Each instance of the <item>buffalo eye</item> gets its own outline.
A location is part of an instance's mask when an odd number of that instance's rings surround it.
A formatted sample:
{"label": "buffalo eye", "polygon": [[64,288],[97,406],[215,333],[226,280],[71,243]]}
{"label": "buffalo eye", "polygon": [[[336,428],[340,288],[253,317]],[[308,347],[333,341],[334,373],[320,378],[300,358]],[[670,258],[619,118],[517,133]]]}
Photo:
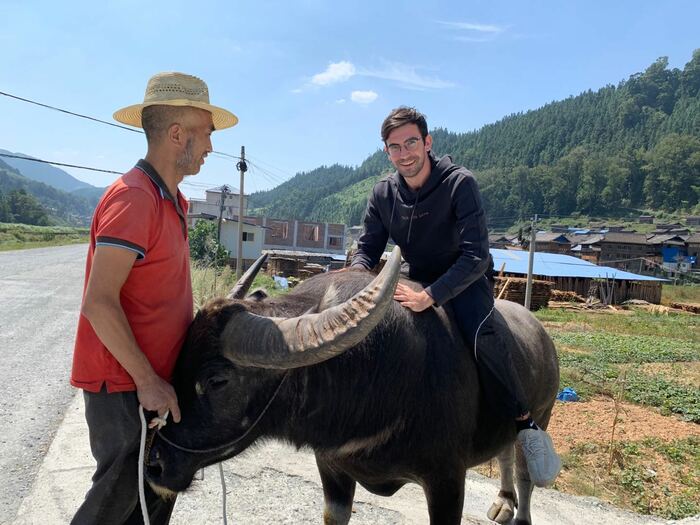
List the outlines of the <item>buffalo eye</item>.
{"label": "buffalo eye", "polygon": [[215,376],[210,378],[207,382],[207,389],[214,392],[223,388],[227,385],[229,381],[228,378],[223,377],[219,376]]}

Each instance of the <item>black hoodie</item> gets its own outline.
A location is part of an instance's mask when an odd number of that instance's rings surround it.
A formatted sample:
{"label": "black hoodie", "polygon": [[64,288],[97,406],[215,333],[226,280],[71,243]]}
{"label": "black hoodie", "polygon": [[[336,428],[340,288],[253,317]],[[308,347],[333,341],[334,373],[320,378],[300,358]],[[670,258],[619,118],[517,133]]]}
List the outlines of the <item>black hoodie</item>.
{"label": "black hoodie", "polygon": [[409,278],[425,283],[431,283],[426,289],[438,305],[444,304],[485,274],[490,262],[486,221],[477,184],[470,171],[453,163],[450,155],[437,158],[430,152],[429,157],[432,168],[428,181],[418,190],[414,192],[397,172],[378,182],[369,197],[364,219],[364,232],[358,243],[358,250],[351,265],[370,269],[377,265],[390,237],[401,248],[403,257],[409,266]]}

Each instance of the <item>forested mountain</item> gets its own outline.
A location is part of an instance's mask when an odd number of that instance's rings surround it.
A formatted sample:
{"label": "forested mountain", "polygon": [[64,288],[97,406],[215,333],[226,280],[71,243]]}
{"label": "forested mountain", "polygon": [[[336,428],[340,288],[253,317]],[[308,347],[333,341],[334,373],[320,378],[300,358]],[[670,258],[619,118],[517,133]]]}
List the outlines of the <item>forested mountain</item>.
{"label": "forested mountain", "polygon": [[[33,180],[44,183],[62,191],[71,192],[80,189],[89,189],[94,187],[73,177],[65,171],[53,166],[49,164],[16,158],[8,157],[0,157],[6,164],[16,169],[24,176]],[[0,148],[0,153],[14,155],[29,158],[33,158],[28,155],[20,153],[14,153]]]}
{"label": "forested mountain", "polygon": [[96,203],[94,199],[88,199],[62,191],[46,184],[25,177],[19,171],[0,160],[0,222],[21,222],[29,224],[50,224],[84,226],[89,224]]}
{"label": "forested mountain", "polygon": [[[631,209],[655,209],[700,213],[700,48],[683,69],[669,69],[667,58],[661,57],[645,70],[622,82],[547,105],[536,110],[514,114],[471,133],[453,133],[443,129],[432,130],[436,154],[450,153],[456,162],[473,170],[479,181],[489,217],[512,221],[534,214],[567,215],[575,213],[615,216]],[[330,166],[299,174],[273,190],[252,194],[250,202],[256,211],[272,217],[310,219],[359,224],[371,184],[391,167],[382,152],[376,152],[358,167]]]}

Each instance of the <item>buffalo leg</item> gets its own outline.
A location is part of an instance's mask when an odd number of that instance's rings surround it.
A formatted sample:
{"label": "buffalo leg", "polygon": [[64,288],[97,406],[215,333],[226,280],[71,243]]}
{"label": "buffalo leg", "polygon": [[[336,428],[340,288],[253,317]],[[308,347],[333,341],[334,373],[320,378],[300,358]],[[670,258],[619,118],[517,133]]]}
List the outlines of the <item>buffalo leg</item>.
{"label": "buffalo leg", "polygon": [[353,500],[356,486],[356,482],[345,473],[334,470],[317,455],[316,460],[323,487],[324,497],[324,525],[347,525],[351,517]]}
{"label": "buffalo leg", "polygon": [[516,455],[516,463],[515,468],[518,499],[518,507],[514,522],[514,525],[529,525],[532,523],[530,509],[531,497],[534,486],[531,481],[526,462],[521,449],[518,445],[515,447]]}
{"label": "buffalo leg", "polygon": [[424,490],[427,500],[430,519],[430,525],[460,525],[464,499],[465,469],[447,474],[444,470],[442,478],[427,480],[424,485]]}
{"label": "buffalo leg", "polygon": [[501,524],[510,523],[515,513],[515,508],[518,504],[516,495],[513,475],[514,469],[514,445],[508,445],[497,457],[499,465],[500,477],[500,490],[496,499],[495,499],[487,513],[488,518]]}

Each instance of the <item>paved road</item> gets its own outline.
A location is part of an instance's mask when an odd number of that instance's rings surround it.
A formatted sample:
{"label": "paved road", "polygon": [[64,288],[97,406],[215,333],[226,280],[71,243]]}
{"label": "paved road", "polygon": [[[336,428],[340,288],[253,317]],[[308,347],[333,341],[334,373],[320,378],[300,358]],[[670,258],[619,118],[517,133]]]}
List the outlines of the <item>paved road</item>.
{"label": "paved road", "polygon": [[0,252],[0,378],[0,485],[0,524],[13,518],[23,498],[27,495],[41,463],[74,392],[68,383],[73,343],[81,295],[86,251],[85,245]]}

